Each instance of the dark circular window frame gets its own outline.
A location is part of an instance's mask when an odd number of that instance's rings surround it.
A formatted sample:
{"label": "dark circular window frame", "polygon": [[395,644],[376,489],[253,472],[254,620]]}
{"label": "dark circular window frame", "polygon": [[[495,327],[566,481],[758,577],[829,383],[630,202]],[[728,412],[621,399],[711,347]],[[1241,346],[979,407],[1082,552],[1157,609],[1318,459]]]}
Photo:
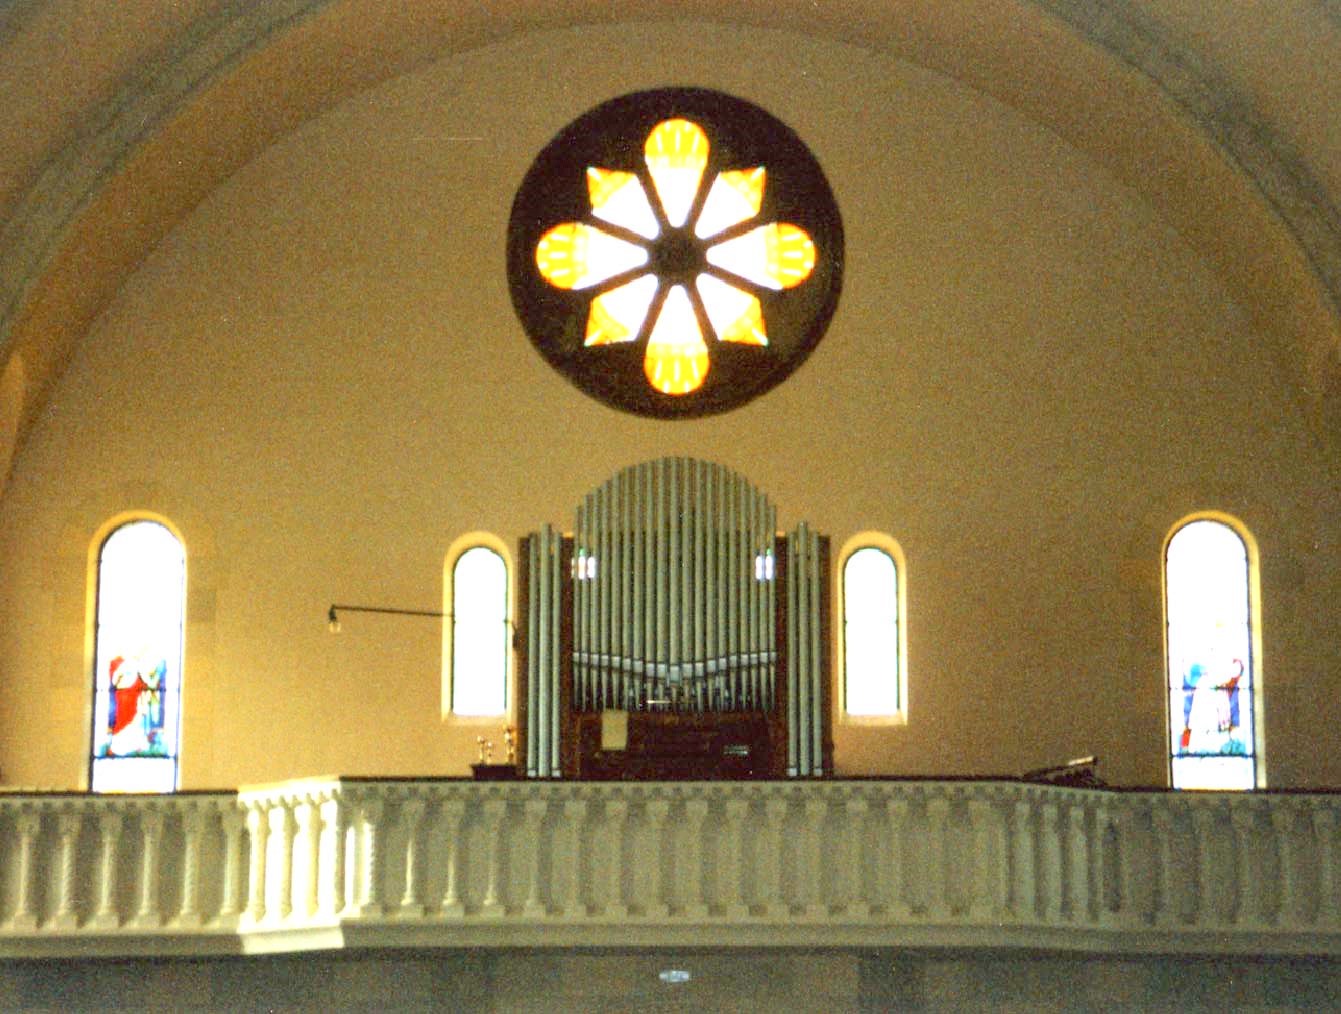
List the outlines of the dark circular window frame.
{"label": "dark circular window frame", "polygon": [[[795,133],[760,107],[717,91],[695,88],[665,88],[629,94],[604,103],[570,123],[541,151],[524,178],[513,203],[507,238],[507,265],[512,301],[527,335],[546,361],[585,393],[614,408],[654,418],[695,418],[735,409],[775,387],[800,367],[823,335],[837,305],[843,269],[843,229],[836,202],[817,160]],[[702,387],[685,395],[666,395],[649,386],[643,371],[645,340],[588,348],[584,344],[589,305],[603,289],[561,290],[541,277],[535,257],[537,243],[548,230],[563,222],[582,222],[607,227],[592,215],[586,180],[587,166],[634,172],[650,190],[650,179],[644,161],[644,141],[659,122],[676,116],[691,120],[707,133],[710,155],[699,199],[718,172],[764,166],[767,173],[760,212],[752,223],[788,222],[806,230],[816,249],[816,263],[809,277],[795,288],[776,291],[753,287],[749,290],[760,298],[769,345],[754,346],[718,341],[707,335],[711,365]]]}

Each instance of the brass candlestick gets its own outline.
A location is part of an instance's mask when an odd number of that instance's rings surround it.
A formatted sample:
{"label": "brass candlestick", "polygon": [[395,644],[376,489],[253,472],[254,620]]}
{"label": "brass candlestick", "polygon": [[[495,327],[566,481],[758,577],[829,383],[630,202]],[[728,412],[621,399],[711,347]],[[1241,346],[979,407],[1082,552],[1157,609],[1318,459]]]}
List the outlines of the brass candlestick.
{"label": "brass candlestick", "polygon": [[506,752],[506,763],[511,766],[516,764],[516,743],[513,728],[509,727],[504,729],[504,740]]}

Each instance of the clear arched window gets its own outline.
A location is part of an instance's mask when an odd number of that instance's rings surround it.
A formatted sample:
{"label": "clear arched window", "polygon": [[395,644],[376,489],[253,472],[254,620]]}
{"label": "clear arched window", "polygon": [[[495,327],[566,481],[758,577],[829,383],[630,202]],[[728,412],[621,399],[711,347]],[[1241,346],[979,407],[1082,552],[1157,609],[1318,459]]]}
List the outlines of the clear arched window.
{"label": "clear arched window", "polygon": [[1254,640],[1256,605],[1253,592],[1253,561],[1248,543],[1235,527],[1221,520],[1202,517],[1181,524],[1168,540],[1165,553],[1166,623],[1171,785],[1180,789],[1251,789],[1261,784],[1256,663]]}
{"label": "clear arched window", "polygon": [[450,638],[450,709],[453,714],[465,716],[492,716],[504,714],[509,706],[508,689],[510,646],[508,568],[503,555],[488,546],[475,545],[459,553],[451,569]]}
{"label": "clear arched window", "polygon": [[890,719],[905,711],[900,623],[900,575],[896,554],[881,545],[859,545],[846,556],[842,573],[843,643],[843,714],[853,718]]}
{"label": "clear arched window", "polygon": [[170,792],[178,788],[186,558],[182,543],[162,522],[138,518],[118,526],[102,541],[97,560],[93,742],[90,785],[94,792]]}

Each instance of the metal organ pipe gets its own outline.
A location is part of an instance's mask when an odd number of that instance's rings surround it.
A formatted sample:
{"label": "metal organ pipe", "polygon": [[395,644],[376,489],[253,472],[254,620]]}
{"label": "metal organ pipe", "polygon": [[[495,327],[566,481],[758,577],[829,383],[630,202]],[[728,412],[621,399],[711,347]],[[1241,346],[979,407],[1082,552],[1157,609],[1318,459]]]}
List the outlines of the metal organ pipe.
{"label": "metal organ pipe", "polygon": [[548,718],[554,686],[550,679],[544,678],[551,670],[550,631],[556,617],[549,607],[552,600],[551,586],[553,577],[550,556],[551,528],[547,525],[542,528],[540,535],[538,583],[541,601],[544,605],[539,614],[538,638],[539,642],[539,664],[542,675],[539,688],[538,713],[538,731],[539,751],[542,767],[540,774],[547,774],[549,751],[550,724]]}
{"label": "metal organ pipe", "polygon": [[[572,644],[574,706],[585,710],[648,707],[648,699],[672,700],[674,706],[702,710],[763,710],[776,698],[776,585],[771,567],[777,515],[770,501],[738,474],[715,464],[687,458],[667,458],[626,468],[581,501],[576,518]],[[555,544],[535,536],[533,569],[534,598],[557,596],[562,584],[545,584],[548,574],[543,558],[555,554]],[[811,672],[810,619],[788,632],[804,640],[790,650],[792,679]],[[814,571],[813,558],[796,539],[789,541],[793,571],[802,577]],[[558,630],[558,617],[535,614],[536,642]],[[815,695],[810,675],[788,695],[794,705]],[[813,608],[810,595],[803,587],[791,613],[798,618]]]}
{"label": "metal organ pipe", "polygon": [[801,706],[799,698],[798,645],[798,625],[794,619],[798,612],[800,601],[798,592],[800,583],[798,579],[799,563],[797,549],[797,533],[790,533],[787,539],[787,630],[787,718],[788,734],[787,757],[787,773],[793,777],[800,771],[800,724]]}
{"label": "metal organ pipe", "polygon": [[536,648],[536,634],[539,628],[539,615],[544,599],[537,591],[535,584],[539,575],[539,556],[538,535],[532,535],[527,541],[528,568],[531,584],[529,591],[527,607],[527,634],[528,640],[527,663],[527,706],[526,763],[528,776],[534,777],[539,774],[539,737],[538,726],[540,685],[542,681],[538,652]]}
{"label": "metal organ pipe", "polygon": [[809,676],[811,684],[811,711],[809,717],[809,731],[812,745],[811,752],[812,763],[809,775],[819,775],[823,773],[823,747],[821,713],[823,707],[822,664],[823,644],[821,638],[821,579],[820,554],[818,534],[807,530],[809,551],[811,555],[809,574],[809,607],[808,623],[810,631],[810,645]]}

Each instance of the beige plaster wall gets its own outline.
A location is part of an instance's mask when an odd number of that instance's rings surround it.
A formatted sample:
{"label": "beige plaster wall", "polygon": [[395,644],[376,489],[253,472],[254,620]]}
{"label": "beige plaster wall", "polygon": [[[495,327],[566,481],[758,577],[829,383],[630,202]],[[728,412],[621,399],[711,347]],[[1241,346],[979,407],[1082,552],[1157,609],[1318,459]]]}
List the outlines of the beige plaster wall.
{"label": "beige plaster wall", "polygon": [[[1145,205],[1050,133],[956,83],[861,51],[787,34],[663,24],[548,33],[430,66],[360,95],[282,140],[221,187],[148,258],[89,336],[12,469],[0,523],[0,781],[58,787],[82,785],[88,737],[90,551],[95,533],[117,512],[140,509],[168,515],[187,539],[189,582],[183,783],[192,788],[328,773],[371,775],[464,773],[480,726],[441,720],[441,630],[434,621],[352,616],[338,638],[325,631],[330,601],[438,608],[446,548],[464,531],[488,529],[509,543],[545,521],[568,526],[580,496],[622,466],[666,454],[699,455],[737,468],[775,498],[785,528],[804,518],[835,538],[874,528],[897,538],[907,558],[910,719],[902,728],[836,728],[840,773],[1003,774],[1095,752],[1116,783],[1162,784],[1164,776],[1160,546],[1168,527],[1191,511],[1217,507],[1243,520],[1261,548],[1268,777],[1273,785],[1337,784],[1341,763],[1323,749],[1341,708],[1319,685],[1338,673],[1337,449],[1311,442],[1280,368],[1217,279]],[[698,422],[649,422],[609,411],[574,391],[534,354],[513,317],[502,267],[512,193],[536,151],[571,118],[616,93],[670,83],[718,87],[771,108],[802,135],[825,166],[846,220],[845,290],[827,339],[786,384],[740,411]]]}

